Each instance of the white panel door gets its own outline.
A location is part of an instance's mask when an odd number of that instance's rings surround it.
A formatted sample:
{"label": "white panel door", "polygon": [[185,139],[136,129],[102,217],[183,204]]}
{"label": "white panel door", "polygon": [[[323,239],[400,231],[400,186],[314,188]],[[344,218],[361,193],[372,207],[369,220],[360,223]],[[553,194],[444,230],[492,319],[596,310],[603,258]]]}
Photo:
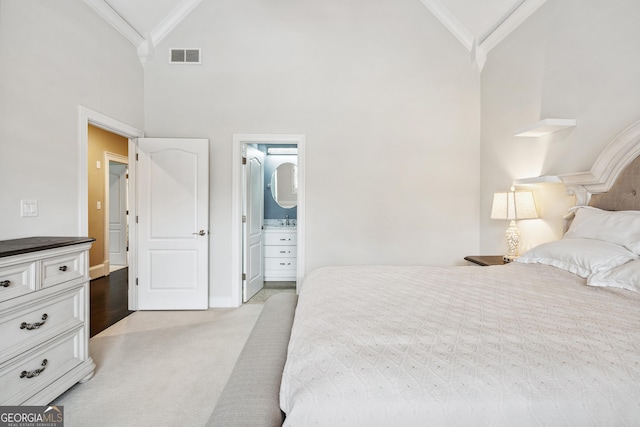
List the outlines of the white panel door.
{"label": "white panel door", "polygon": [[111,265],[127,265],[127,186],[126,177],[128,165],[109,160],[109,260]]}
{"label": "white panel door", "polygon": [[208,194],[209,142],[205,139],[181,139],[139,138],[138,143],[138,159],[136,163],[138,184],[137,198],[138,202],[138,308],[142,310],[208,309],[208,267],[209,229]]}
{"label": "white panel door", "polygon": [[243,302],[246,302],[264,287],[264,270],[263,235],[262,231],[264,203],[264,154],[257,149],[247,146],[246,150],[245,179],[245,210],[244,214],[246,218],[243,229],[244,242],[243,247],[243,271],[245,275],[243,282]]}

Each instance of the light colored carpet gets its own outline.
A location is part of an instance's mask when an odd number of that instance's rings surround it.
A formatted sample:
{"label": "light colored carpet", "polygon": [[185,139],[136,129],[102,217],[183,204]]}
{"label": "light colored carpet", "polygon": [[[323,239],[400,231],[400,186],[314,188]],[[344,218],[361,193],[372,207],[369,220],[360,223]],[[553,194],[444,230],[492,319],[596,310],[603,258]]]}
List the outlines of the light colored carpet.
{"label": "light colored carpet", "polygon": [[235,309],[211,309],[204,311],[138,311],[90,339],[89,350],[97,366],[95,376],[86,383],[76,385],[55,400],[52,405],[64,405],[66,427],[187,426],[204,426],[232,370],[236,360],[262,309],[263,304],[247,304]]}

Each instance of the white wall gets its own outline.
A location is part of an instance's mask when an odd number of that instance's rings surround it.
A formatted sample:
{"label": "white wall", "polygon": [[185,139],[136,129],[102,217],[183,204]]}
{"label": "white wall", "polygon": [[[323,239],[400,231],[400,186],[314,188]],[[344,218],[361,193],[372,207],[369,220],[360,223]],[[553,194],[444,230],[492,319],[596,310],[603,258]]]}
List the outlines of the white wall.
{"label": "white wall", "polygon": [[[479,77],[470,65],[468,53],[418,0],[334,0],[303,2],[244,0],[205,0],[156,48],[156,57],[145,69],[145,130],[149,136],[202,137],[211,139],[211,286],[212,302],[231,296],[231,180],[232,134],[237,133],[293,133],[306,135],[306,238],[307,270],[334,264],[420,264],[443,265],[461,264],[464,256],[478,251],[479,161]],[[203,65],[168,65],[168,48],[202,47]]]}
{"label": "white wall", "polygon": [[[143,73],[134,48],[80,0],[1,0],[0,11],[0,239],[37,235],[78,234],[78,104],[145,130],[151,136],[200,136],[211,139],[212,298],[230,296],[231,150],[233,133],[301,133],[307,135],[307,270],[330,264],[456,264],[469,253],[502,253],[505,249],[502,234],[508,224],[489,219],[492,192],[507,189],[513,178],[588,170],[600,151],[619,131],[640,118],[640,26],[636,25],[640,3],[622,0],[560,0],[547,3],[490,53],[482,75],[482,128],[480,149],[480,77],[470,68],[468,54],[418,0],[284,2],[205,0],[157,49],[157,56]],[[560,215],[571,203],[561,185],[534,187],[543,219],[521,223],[525,248],[560,236]],[[547,117],[576,118],[579,125],[574,129],[536,140],[512,138],[513,130]],[[203,47],[202,66],[168,66],[168,47]],[[20,199],[40,200],[40,217],[19,218]]]}
{"label": "white wall", "polygon": [[[481,252],[501,254],[507,250],[503,235],[508,223],[489,219],[493,192],[507,190],[514,178],[588,171],[600,152],[617,134],[640,118],[640,24],[640,2],[623,0],[562,0],[547,2],[530,18],[490,53],[482,75],[482,113],[481,158],[482,162],[481,225]],[[524,250],[532,246],[561,237],[561,215],[574,201],[565,195],[563,185],[537,185],[533,187],[543,219],[520,222]],[[512,137],[514,131],[545,118],[577,118],[577,127],[537,139]]]}
{"label": "white wall", "polygon": [[[143,73],[134,48],[81,0],[50,1],[46,0],[1,0],[0,8],[0,240],[38,235],[77,235],[79,226],[78,160],[78,105],[84,106],[139,128],[143,128]],[[39,200],[39,217],[20,218],[20,199]]]}

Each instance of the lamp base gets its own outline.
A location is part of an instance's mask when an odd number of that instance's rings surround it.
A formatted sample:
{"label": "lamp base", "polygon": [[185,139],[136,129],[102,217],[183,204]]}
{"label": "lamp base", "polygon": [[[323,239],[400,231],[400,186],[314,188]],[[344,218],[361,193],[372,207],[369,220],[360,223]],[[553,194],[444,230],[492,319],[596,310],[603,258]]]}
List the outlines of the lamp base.
{"label": "lamp base", "polygon": [[507,255],[504,256],[505,261],[509,262],[511,261],[507,261],[507,258],[513,259],[517,258],[517,249],[518,249],[520,233],[518,229],[514,220],[512,220],[508,229],[507,229],[505,234],[508,248]]}

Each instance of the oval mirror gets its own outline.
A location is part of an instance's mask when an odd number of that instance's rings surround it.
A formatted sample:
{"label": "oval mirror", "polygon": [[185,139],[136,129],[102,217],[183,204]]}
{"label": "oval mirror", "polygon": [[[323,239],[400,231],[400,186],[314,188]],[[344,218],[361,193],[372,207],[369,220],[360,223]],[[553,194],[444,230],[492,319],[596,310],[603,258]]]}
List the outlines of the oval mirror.
{"label": "oval mirror", "polygon": [[297,166],[292,163],[283,163],[274,170],[271,179],[271,194],[276,203],[283,208],[294,208],[297,204]]}

